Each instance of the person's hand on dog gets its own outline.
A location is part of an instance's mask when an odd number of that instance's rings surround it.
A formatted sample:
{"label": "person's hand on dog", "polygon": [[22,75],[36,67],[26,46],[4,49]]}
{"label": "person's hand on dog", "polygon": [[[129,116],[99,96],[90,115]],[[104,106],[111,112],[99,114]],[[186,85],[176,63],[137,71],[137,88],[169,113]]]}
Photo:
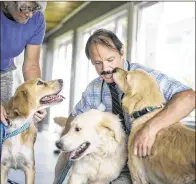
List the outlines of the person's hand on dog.
{"label": "person's hand on dog", "polygon": [[6,120],[7,116],[6,110],[5,109],[3,105],[1,103],[1,122],[6,126],[8,126],[8,124]]}
{"label": "person's hand on dog", "polygon": [[147,156],[151,154],[151,150],[155,140],[156,136],[156,132],[153,132],[151,128],[147,123],[146,126],[145,126],[138,131],[135,135],[134,140],[134,155],[139,155],[137,156],[143,157]]}
{"label": "person's hand on dog", "polygon": [[37,123],[41,121],[41,119],[42,121],[45,116],[46,116],[47,112],[44,108],[43,110],[40,110],[35,113],[33,119],[35,124],[36,123]]}

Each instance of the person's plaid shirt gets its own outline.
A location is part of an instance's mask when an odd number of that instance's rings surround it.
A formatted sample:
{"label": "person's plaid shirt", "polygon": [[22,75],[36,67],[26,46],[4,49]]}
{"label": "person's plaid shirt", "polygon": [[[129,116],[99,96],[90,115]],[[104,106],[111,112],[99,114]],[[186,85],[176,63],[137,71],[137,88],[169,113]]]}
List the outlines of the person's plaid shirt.
{"label": "person's plaid shirt", "polygon": [[[175,94],[186,90],[191,89],[191,88],[172,78],[156,70],[150,69],[136,63],[130,63],[130,70],[135,70],[140,69],[145,71],[148,73],[157,80],[158,83],[161,91],[167,101],[169,101]],[[101,77],[97,77],[99,78],[94,79],[87,87],[85,91],[83,92],[81,100],[79,101],[75,107],[72,112],[72,116],[76,116],[91,109],[97,109],[101,102],[101,93],[102,81],[103,81]],[[107,112],[112,112],[112,100],[110,92],[108,87],[106,83],[104,83],[103,90],[102,99],[105,106]],[[129,130],[130,130],[131,126],[130,117],[125,111],[124,114],[126,121],[126,125]],[[122,95],[122,93],[119,88],[119,99],[121,99]],[[125,61],[124,68],[127,69],[128,65],[127,61]]]}

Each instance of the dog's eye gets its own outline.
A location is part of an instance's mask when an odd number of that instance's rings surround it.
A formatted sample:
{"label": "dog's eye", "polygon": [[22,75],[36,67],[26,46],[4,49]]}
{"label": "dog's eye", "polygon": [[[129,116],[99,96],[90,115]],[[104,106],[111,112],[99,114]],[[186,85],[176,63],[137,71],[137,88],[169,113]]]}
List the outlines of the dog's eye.
{"label": "dog's eye", "polygon": [[37,85],[44,85],[44,82],[40,81],[39,82],[38,80]]}
{"label": "dog's eye", "polygon": [[77,132],[81,130],[81,128],[77,127],[76,126],[75,131],[77,131]]}

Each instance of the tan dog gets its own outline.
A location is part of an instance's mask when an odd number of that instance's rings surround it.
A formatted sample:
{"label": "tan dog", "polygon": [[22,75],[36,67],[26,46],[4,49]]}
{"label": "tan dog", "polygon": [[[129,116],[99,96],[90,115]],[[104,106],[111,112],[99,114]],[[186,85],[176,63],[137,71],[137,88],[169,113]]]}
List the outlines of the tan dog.
{"label": "tan dog", "polygon": [[[71,127],[67,134],[64,135],[57,143],[57,147],[63,151],[68,153],[68,158],[74,162],[68,174],[68,184],[108,184],[119,176],[121,171],[126,163],[127,155],[127,151],[125,138],[125,134],[121,127],[121,124],[119,118],[111,113],[106,112],[102,112],[98,110],[93,109],[76,117],[71,123]],[[54,183],[56,183],[58,178],[61,173],[56,173],[55,175],[56,177]],[[61,161],[66,163],[66,159]],[[58,171],[58,165],[55,170]]]}
{"label": "tan dog", "polygon": [[15,94],[9,101],[5,106],[10,124],[10,125],[7,129],[8,133],[13,131],[21,127],[26,123],[31,124],[29,128],[22,133],[6,140],[3,144],[2,150],[1,167],[1,184],[6,184],[7,180],[8,172],[10,168],[23,170],[25,173],[26,184],[34,184],[35,170],[34,166],[35,162],[34,157],[34,144],[36,139],[36,135],[37,131],[35,125],[31,122],[33,122],[33,116],[36,111],[40,110],[59,103],[63,100],[62,96],[57,94],[61,91],[63,84],[62,79],[51,81],[46,82],[39,79],[35,79],[26,82],[17,88]]}
{"label": "tan dog", "polygon": [[[135,120],[134,120],[128,144],[128,163],[131,174],[132,179],[134,184],[191,184],[196,183],[195,176],[196,167],[195,162],[195,131],[186,127],[180,123],[176,123],[162,130],[158,133],[154,144],[152,150],[152,156],[143,157],[141,158],[133,154],[133,146],[134,136],[139,129],[151,118],[163,109],[158,109],[154,111],[146,114]],[[121,69],[117,69],[114,75],[114,79],[124,93],[124,97],[122,101],[123,105],[126,110],[130,115],[134,112],[142,109],[149,106],[156,106],[161,104],[165,102],[164,98],[159,89],[159,87],[155,79],[151,76],[145,72],[140,70],[130,71],[125,71]]]}

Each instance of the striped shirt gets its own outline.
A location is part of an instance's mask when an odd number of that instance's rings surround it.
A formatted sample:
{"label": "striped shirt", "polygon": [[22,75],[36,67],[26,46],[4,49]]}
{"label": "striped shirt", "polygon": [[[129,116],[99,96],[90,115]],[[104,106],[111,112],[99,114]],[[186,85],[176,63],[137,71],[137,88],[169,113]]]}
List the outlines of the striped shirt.
{"label": "striped shirt", "polygon": [[[94,79],[87,87],[85,91],[83,92],[81,100],[79,101],[75,107],[72,112],[72,116],[76,116],[91,109],[97,109],[101,102],[101,95],[102,97],[102,102],[105,106],[107,112],[112,112],[112,100],[110,91],[108,85],[104,82],[102,94],[101,93],[102,83],[103,79],[101,77],[97,77],[99,78]],[[156,70],[150,69],[143,66],[137,63],[130,63],[130,70],[135,70],[139,69],[144,71],[148,73],[154,78],[155,78],[159,85],[161,92],[164,96],[165,100],[168,101],[177,93],[190,89],[191,88],[174,79],[169,77],[166,75]],[[131,127],[130,116],[124,110],[125,123],[128,130],[130,131]],[[118,88],[119,96],[120,100],[123,94],[122,91]],[[126,60],[124,63],[124,68],[128,70],[128,63]]]}

